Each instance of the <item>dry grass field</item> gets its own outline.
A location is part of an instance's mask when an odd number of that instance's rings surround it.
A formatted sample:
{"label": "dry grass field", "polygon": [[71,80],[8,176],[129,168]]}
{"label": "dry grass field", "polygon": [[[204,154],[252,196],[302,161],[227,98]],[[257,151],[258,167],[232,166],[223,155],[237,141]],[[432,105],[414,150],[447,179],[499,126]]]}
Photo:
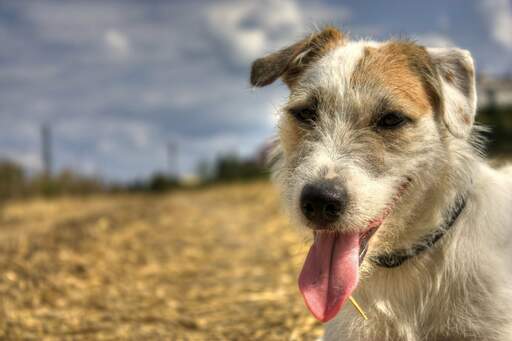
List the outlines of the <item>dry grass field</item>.
{"label": "dry grass field", "polygon": [[160,196],[95,196],[84,198],[36,199],[5,204],[0,213],[0,339],[13,340],[233,340],[312,340],[320,333],[320,326],[306,311],[296,285],[296,277],[309,245],[280,212],[277,194],[269,183],[218,186],[203,190],[175,192]]}

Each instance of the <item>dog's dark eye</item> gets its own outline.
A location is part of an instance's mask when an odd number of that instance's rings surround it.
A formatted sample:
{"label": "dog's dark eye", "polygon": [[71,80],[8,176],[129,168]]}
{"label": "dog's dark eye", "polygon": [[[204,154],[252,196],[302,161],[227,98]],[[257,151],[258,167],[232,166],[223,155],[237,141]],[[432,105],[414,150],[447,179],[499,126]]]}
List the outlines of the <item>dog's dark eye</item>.
{"label": "dog's dark eye", "polygon": [[408,118],[407,118],[402,114],[398,112],[389,112],[384,114],[378,119],[378,120],[376,124],[378,128],[385,129],[394,129],[400,127],[408,121]]}
{"label": "dog's dark eye", "polygon": [[291,110],[291,114],[300,122],[308,124],[315,121],[317,116],[316,109],[311,107],[306,107],[304,108],[300,108],[293,110]]}

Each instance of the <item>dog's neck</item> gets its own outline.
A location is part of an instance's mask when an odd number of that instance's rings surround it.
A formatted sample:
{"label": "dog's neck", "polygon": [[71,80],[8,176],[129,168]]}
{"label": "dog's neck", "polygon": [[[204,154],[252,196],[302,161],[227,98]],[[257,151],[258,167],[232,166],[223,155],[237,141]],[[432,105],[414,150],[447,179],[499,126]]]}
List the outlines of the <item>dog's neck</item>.
{"label": "dog's neck", "polygon": [[470,191],[475,172],[478,168],[478,164],[481,160],[475,150],[465,141],[466,147],[463,152],[448,154],[450,161],[441,165],[436,175],[429,184],[419,183],[411,183],[412,187],[402,201],[391,223],[401,232],[394,235],[395,238],[384,251],[390,252],[394,250],[407,248],[421,241],[423,237],[435,232],[441,226],[445,223],[446,215],[461,196]]}
{"label": "dog's neck", "polygon": [[[449,162],[445,163],[443,168],[440,168],[436,179],[427,186],[423,184],[412,184],[409,194],[402,199],[402,204],[392,218],[394,219],[387,228],[393,228],[400,229],[400,232],[392,235],[395,239],[385,247],[384,251],[377,251],[374,256],[382,252],[391,253],[396,250],[408,248],[418,243],[426,236],[435,232],[446,221],[446,214],[452,208],[460,196],[464,194],[465,200],[471,200],[469,195],[472,187],[472,180],[478,171],[481,160],[469,144],[464,153],[454,154]],[[385,276],[386,279],[392,279],[393,275],[402,276],[402,270],[407,271],[408,264],[404,264],[396,268],[390,269],[373,265],[369,273],[365,272],[362,277],[362,286],[364,287],[366,281],[374,281],[374,277]],[[414,262],[423,261],[427,259],[437,258],[438,254],[442,253],[443,247],[447,247],[451,241],[451,235],[454,231],[450,230],[443,238],[442,242],[438,243],[428,250],[409,261]],[[452,229],[457,229],[460,222],[456,220]],[[442,262],[435,262],[435,266],[442,266]],[[415,185],[421,188],[414,188]]]}
{"label": "dog's neck", "polygon": [[444,220],[437,228],[435,231],[424,236],[419,240],[406,248],[397,250],[390,253],[384,253],[370,258],[372,263],[378,266],[386,268],[395,268],[400,266],[406,262],[420,255],[436,245],[451,229],[464,209],[466,204],[467,196],[467,192],[463,192],[458,194],[455,201],[452,205],[446,212]]}

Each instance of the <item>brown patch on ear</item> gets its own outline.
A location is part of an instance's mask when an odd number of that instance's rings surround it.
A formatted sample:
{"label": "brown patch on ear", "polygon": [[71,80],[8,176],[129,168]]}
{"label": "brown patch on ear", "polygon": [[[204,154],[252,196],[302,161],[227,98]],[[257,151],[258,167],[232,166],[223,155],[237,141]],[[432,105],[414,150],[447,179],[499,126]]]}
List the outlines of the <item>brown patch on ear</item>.
{"label": "brown patch on ear", "polygon": [[306,67],[316,60],[323,56],[326,52],[343,43],[344,37],[342,33],[335,28],[331,27],[327,27],[320,32],[313,34],[306,38],[288,47],[258,59],[252,63],[250,79],[251,85],[261,87],[270,84],[281,77],[288,86],[292,87]]}
{"label": "brown patch on ear", "polygon": [[404,41],[397,41],[388,43],[378,48],[369,47],[365,49],[365,54],[354,71],[351,81],[354,86],[362,87],[370,85],[385,90],[405,108],[409,109],[408,115],[420,116],[431,109],[435,111],[439,108],[441,95],[437,74],[429,55],[424,48],[413,43]]}
{"label": "brown patch on ear", "polygon": [[472,84],[471,80],[474,76],[474,70],[466,65],[463,61],[455,57],[449,57],[449,67],[446,67],[443,63],[439,63],[439,69],[440,75],[443,79],[452,84],[460,90],[464,96],[469,96],[472,90],[471,85]]}

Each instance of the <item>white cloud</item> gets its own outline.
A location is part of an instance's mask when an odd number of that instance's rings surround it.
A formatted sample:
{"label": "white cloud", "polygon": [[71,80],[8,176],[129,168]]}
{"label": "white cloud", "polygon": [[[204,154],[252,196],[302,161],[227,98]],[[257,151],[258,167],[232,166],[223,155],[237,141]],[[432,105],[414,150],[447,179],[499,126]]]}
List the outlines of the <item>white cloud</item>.
{"label": "white cloud", "polygon": [[246,1],[217,3],[205,10],[207,19],[213,34],[225,44],[233,55],[233,59],[246,63],[263,53],[265,49],[279,41],[290,38],[297,33],[302,23],[302,17],[297,5],[294,1],[287,0],[283,1]]}
{"label": "white cloud", "polygon": [[109,51],[111,55],[115,58],[122,59],[128,56],[130,52],[130,43],[128,37],[124,33],[114,29],[110,29],[105,32],[104,36],[104,40]]}
{"label": "white cloud", "polygon": [[512,50],[512,3],[508,0],[482,0],[480,3],[481,9],[485,17],[493,38],[497,43],[506,48]]}
{"label": "white cloud", "polygon": [[80,117],[73,120],[69,120],[56,124],[55,135],[59,136],[69,141],[73,141],[77,142],[92,139],[98,141],[97,145],[104,151],[110,151],[114,149],[111,141],[119,141],[128,150],[141,150],[147,147],[152,143],[151,138],[157,135],[152,126],[146,122],[125,118],[113,118],[113,117],[101,119],[97,117]]}
{"label": "white cloud", "polygon": [[316,25],[320,25],[330,21],[347,19],[350,13],[347,9],[333,8],[326,5],[307,3],[299,3],[294,0],[284,0],[280,1],[268,0],[261,1],[232,1],[217,3],[206,9],[205,14],[210,30],[229,50],[234,61],[244,65],[256,58],[272,50],[280,48],[298,39]]}

